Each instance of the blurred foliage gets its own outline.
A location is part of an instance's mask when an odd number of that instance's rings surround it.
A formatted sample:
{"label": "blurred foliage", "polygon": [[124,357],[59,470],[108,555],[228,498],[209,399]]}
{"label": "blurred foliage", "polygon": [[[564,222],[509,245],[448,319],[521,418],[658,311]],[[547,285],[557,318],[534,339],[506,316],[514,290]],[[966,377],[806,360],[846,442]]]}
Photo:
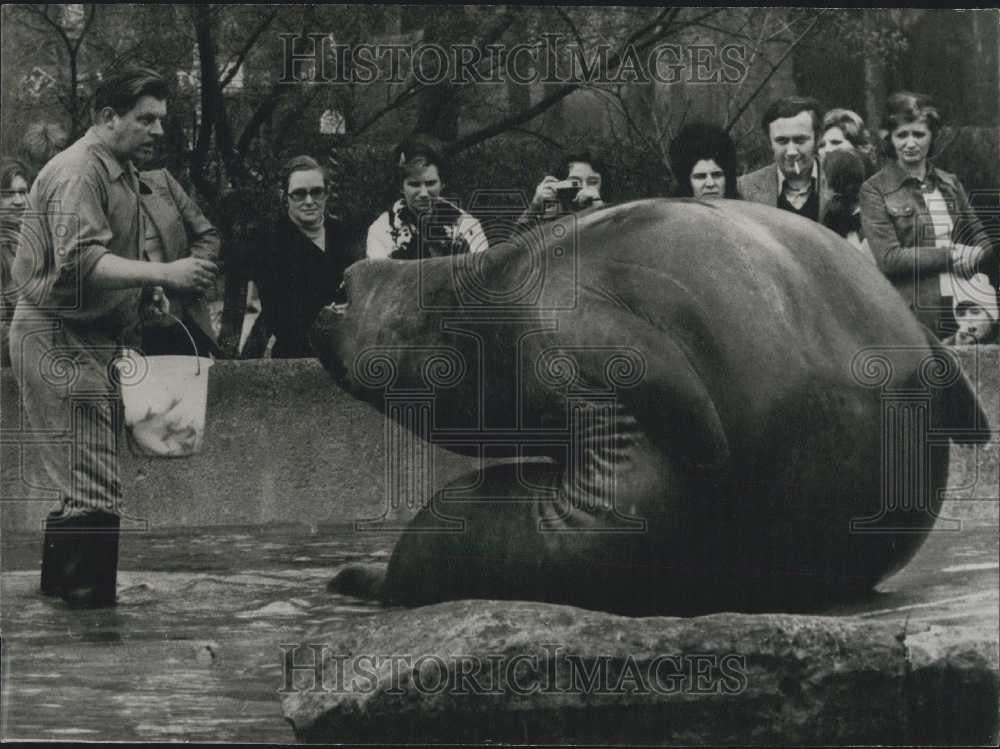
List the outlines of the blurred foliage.
{"label": "blurred foliage", "polygon": [[[831,51],[842,50],[864,51],[880,58],[884,63],[891,64],[908,48],[908,39],[904,29],[910,22],[910,16],[904,15],[908,9],[892,8],[869,8],[863,13],[840,13],[833,16],[831,25],[824,34],[818,37],[814,43],[818,48]],[[801,12],[812,12],[802,8]]]}
{"label": "blurred foliage", "polygon": [[939,146],[934,159],[936,165],[957,175],[967,191],[980,190],[1000,191],[1000,127],[974,127],[945,127],[938,137]]}

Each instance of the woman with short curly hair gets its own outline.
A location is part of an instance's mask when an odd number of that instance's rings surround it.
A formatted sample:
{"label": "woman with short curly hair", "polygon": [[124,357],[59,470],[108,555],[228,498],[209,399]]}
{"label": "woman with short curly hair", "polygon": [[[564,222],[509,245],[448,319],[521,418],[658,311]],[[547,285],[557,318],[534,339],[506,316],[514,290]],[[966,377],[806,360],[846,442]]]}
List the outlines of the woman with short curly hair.
{"label": "woman with short curly hair", "polygon": [[692,123],[683,127],[672,142],[670,149],[671,166],[676,180],[675,195],[679,197],[712,198],[741,198],[737,186],[737,158],[735,145],[727,132],[722,127],[701,123]]}

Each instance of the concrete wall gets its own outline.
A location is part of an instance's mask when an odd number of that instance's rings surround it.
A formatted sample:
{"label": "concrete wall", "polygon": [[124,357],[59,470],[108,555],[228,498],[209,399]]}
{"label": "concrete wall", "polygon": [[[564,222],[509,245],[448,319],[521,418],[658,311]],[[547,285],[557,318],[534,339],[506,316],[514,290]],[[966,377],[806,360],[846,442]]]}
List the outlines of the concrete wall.
{"label": "concrete wall", "polygon": [[[387,463],[385,446],[392,433],[409,438],[372,408],[357,401],[338,388],[315,360],[217,361],[210,371],[209,403],[204,453],[190,458],[156,459],[135,456],[126,445],[120,452],[127,515],[151,528],[181,526],[351,523],[387,515],[390,529],[413,513],[406,500],[417,507],[425,493],[478,466],[480,461],[431,448],[426,471],[406,460]],[[2,371],[0,518],[4,531],[38,529],[52,499],[28,499],[35,494],[45,494],[44,478],[31,488],[36,456],[21,426],[19,396],[10,370]],[[998,442],[982,448],[954,448],[950,484],[957,499],[947,506],[946,516],[997,524]],[[1000,369],[997,346],[961,352],[968,372],[975,382],[994,425],[1000,424]],[[427,444],[414,439],[408,443],[415,448]],[[409,493],[399,491],[400,484],[413,488]],[[398,479],[386,473],[401,468]]]}
{"label": "concrete wall", "polygon": [[[219,361],[210,369],[208,410],[203,453],[189,458],[161,459],[135,456],[125,440],[120,451],[126,514],[149,523],[149,527],[298,523],[338,523],[377,517],[386,512],[385,419],[371,407],[357,401],[338,388],[316,360],[263,360],[255,361]],[[37,528],[52,504],[50,500],[27,500],[37,460],[31,446],[17,431],[18,391],[10,370],[3,370],[3,378],[2,525],[3,529]],[[436,485],[477,467],[478,461],[432,450]],[[405,516],[408,508],[402,507],[397,514]]]}

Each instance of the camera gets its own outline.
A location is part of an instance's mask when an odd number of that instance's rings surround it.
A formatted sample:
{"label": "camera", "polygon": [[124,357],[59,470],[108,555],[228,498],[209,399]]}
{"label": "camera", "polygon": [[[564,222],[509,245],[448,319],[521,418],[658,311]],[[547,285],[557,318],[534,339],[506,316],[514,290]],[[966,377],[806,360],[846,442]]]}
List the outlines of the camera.
{"label": "camera", "polygon": [[581,190],[581,186],[569,180],[565,180],[555,184],[555,190],[557,198],[564,207],[571,204]]}

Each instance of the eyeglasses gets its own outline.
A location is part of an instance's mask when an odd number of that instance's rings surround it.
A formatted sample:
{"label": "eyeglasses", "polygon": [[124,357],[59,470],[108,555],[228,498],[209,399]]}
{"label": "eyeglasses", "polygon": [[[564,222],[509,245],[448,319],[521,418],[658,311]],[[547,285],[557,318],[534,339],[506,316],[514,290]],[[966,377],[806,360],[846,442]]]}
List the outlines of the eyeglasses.
{"label": "eyeglasses", "polygon": [[301,202],[305,200],[307,195],[317,201],[321,198],[325,197],[326,193],[326,187],[315,187],[310,189],[299,188],[288,193],[288,197],[295,202]]}

